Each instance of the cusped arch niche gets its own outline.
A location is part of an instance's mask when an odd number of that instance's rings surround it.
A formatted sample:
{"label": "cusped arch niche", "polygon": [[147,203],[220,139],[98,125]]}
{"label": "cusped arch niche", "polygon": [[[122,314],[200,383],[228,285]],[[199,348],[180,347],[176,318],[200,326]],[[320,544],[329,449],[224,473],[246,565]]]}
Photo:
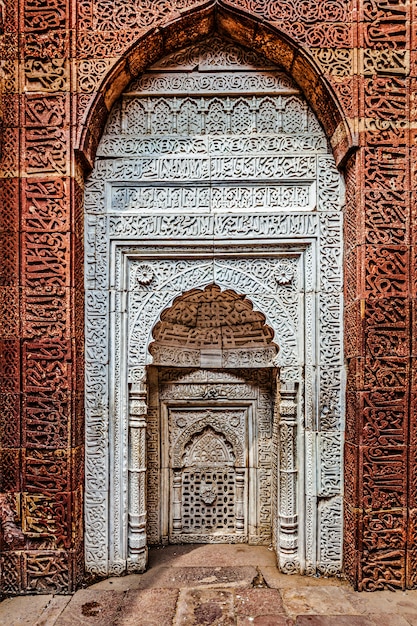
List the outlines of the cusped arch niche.
{"label": "cusped arch niche", "polygon": [[[343,184],[323,130],[296,83],[276,64],[215,34],[206,40],[161,60],[131,82],[113,108],[98,148],[94,170],[86,182],[85,202],[86,220],[86,570],[101,575],[143,570],[146,565],[146,474],[150,474],[145,451],[151,412],[146,413],[148,384],[146,366],[152,362],[179,365],[169,360],[169,350],[185,360],[181,364],[197,369],[209,361],[223,369],[242,362],[242,352],[261,353],[263,365],[277,363],[280,375],[279,423],[274,434],[280,452],[275,477],[280,488],[275,510],[276,526],[274,545],[282,570],[330,574],[340,571],[342,552],[342,515],[341,480],[343,409],[342,296],[342,216]],[[230,347],[224,338],[213,350],[190,345],[191,330],[187,330],[187,349],[169,345],[164,311],[181,295],[216,293],[217,285],[224,295],[229,289],[262,330],[257,336],[265,345]],[[237,332],[230,332],[232,342],[237,343]],[[261,310],[268,322],[257,316]],[[237,352],[237,361],[229,360]]]}
{"label": "cusped arch niche", "polygon": [[272,367],[278,352],[278,346],[273,342],[274,332],[266,323],[266,319],[263,313],[254,310],[252,302],[243,295],[239,295],[231,289],[223,291],[218,285],[212,284],[203,289],[194,289],[175,299],[171,307],[163,311],[152,333],[154,341],[148,346],[153,359],[153,364],[163,366],[190,366],[206,368]]}

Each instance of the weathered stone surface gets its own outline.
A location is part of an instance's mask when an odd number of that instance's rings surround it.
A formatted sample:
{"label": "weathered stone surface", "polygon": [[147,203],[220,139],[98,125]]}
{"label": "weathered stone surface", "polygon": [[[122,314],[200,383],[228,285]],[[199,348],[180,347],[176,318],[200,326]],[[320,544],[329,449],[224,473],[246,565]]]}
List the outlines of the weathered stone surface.
{"label": "weathered stone surface", "polygon": [[178,590],[173,590],[162,588],[160,589],[152,589],[137,591],[128,591],[122,610],[121,614],[114,622],[114,626],[171,626],[174,622],[178,594]]}
{"label": "weathered stone surface", "polygon": [[250,546],[247,544],[232,545],[228,544],[217,544],[214,548],[211,544],[187,545],[179,545],[156,546],[151,549],[149,555],[149,567],[158,566],[169,564],[172,567],[194,567],[203,565],[206,567],[223,567],[252,566],[256,562],[257,566],[261,567],[266,566],[272,567],[276,572],[276,557],[274,551],[264,546]]}
{"label": "weathered stone surface", "polygon": [[315,614],[353,615],[357,612],[348,599],[348,595],[343,589],[335,587],[326,587],[322,588],[304,587],[298,585],[292,589],[286,589],[282,591],[282,598],[285,609],[291,616],[296,616],[304,614]]}
{"label": "weathered stone surface", "polygon": [[120,612],[126,596],[123,592],[107,591],[85,590],[80,590],[71,600],[63,612],[58,618],[57,623],[60,626],[74,626],[87,624],[105,626],[114,626]]}
{"label": "weathered stone surface", "polygon": [[171,568],[162,566],[149,571],[142,576],[141,589],[153,587],[157,584],[162,588],[180,588],[202,586],[229,587],[238,587],[244,585],[249,586],[257,574],[256,568],[252,566],[218,567],[175,567]]}
{"label": "weathered stone surface", "polygon": [[35,626],[55,626],[55,624],[59,624],[59,616],[61,615],[65,608],[71,600],[71,596],[53,596],[47,605],[45,609],[39,618],[35,623]]}
{"label": "weathered stone surface", "polygon": [[193,589],[180,591],[175,618],[175,626],[192,626],[195,624],[216,624],[219,626],[231,626],[235,623],[234,608],[234,597],[233,592],[222,590]]}
{"label": "weathered stone surface", "polygon": [[6,599],[0,602],[0,623],[10,626],[33,626],[43,615],[46,609],[53,598],[52,594],[36,597],[25,597],[17,599]]}
{"label": "weathered stone surface", "polygon": [[379,623],[382,626],[406,626],[410,623],[401,616],[393,615],[388,616],[375,614],[373,615],[359,616],[353,615],[351,616],[337,615],[298,616],[295,622],[295,626],[332,626],[336,623],[341,626],[378,626]]}
{"label": "weathered stone surface", "polygon": [[277,590],[269,589],[255,589],[245,589],[237,590],[235,594],[235,600],[236,614],[238,618],[249,618],[253,619],[269,617],[271,620],[273,616],[286,615],[280,594]]}

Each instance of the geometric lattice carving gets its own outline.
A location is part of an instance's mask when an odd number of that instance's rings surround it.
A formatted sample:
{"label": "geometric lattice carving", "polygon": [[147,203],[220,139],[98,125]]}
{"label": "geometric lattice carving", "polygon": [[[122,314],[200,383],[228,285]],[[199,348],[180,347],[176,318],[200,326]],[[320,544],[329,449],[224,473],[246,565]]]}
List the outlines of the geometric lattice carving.
{"label": "geometric lattice carving", "polygon": [[[169,455],[171,483],[171,513],[170,520],[171,526],[170,537],[173,542],[197,542],[248,541],[247,524],[248,507],[245,499],[247,475],[246,464],[254,464],[254,456],[248,454],[246,440],[248,411],[244,409],[233,409],[219,406],[205,407],[191,406],[187,408],[174,408],[169,411],[169,438],[172,446]],[[253,440],[253,447],[260,445],[259,441]],[[177,463],[181,458],[182,466],[178,467]],[[260,427],[260,438],[263,433]],[[253,469],[252,476],[257,472]]]}
{"label": "geometric lattice carving", "polygon": [[236,481],[234,468],[188,468],[183,474],[182,479],[183,488],[182,493],[182,532],[187,533],[209,534],[216,533],[233,533],[236,529],[236,489],[235,485]]}

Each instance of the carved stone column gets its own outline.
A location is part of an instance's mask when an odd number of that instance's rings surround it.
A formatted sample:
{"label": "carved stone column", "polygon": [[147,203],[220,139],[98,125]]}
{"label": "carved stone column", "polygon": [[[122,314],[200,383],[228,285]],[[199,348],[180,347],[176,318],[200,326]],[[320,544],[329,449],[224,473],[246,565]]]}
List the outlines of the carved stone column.
{"label": "carved stone column", "polygon": [[242,533],[244,532],[245,528],[245,505],[244,501],[245,493],[246,472],[245,468],[236,468],[236,531]]}
{"label": "carved stone column", "polygon": [[279,449],[279,496],[278,500],[279,522],[277,554],[280,568],[284,573],[294,573],[299,571],[298,538],[297,491],[297,410],[296,397],[297,391],[295,383],[281,384],[280,396]]}
{"label": "carved stone column", "polygon": [[174,470],[173,477],[173,500],[172,533],[180,533],[182,529],[182,514],[181,510],[182,492],[182,470]]}
{"label": "carved stone column", "polygon": [[146,525],[147,518],[146,503],[146,434],[147,398],[146,371],[144,367],[132,369],[129,375],[129,438],[128,471],[128,549],[127,568],[129,572],[143,572],[147,565],[147,548]]}

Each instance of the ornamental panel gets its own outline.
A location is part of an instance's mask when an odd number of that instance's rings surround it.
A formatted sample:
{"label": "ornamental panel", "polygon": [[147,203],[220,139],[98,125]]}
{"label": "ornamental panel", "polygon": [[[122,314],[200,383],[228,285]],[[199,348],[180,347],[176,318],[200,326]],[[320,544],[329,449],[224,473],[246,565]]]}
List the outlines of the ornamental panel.
{"label": "ornamental panel", "polygon": [[[103,574],[144,570],[147,544],[172,539],[175,524],[188,528],[190,538],[215,533],[224,538],[262,543],[273,541],[282,571],[335,573],[340,570],[342,543],[341,479],[344,369],[342,350],[342,215],[343,185],[321,127],[296,85],[282,70],[252,53],[216,36],[166,58],[133,81],[113,108],[98,149],[95,167],[86,184],[86,411],[87,417],[86,562],[88,571]],[[255,415],[246,421],[265,435],[257,436],[259,465],[255,479],[236,459],[239,455],[232,434],[214,426],[215,417],[185,438],[183,450],[187,460],[172,467],[172,475],[162,483],[160,450],[163,406],[185,402],[221,407],[228,402],[236,408],[256,406]],[[250,302],[248,324],[241,318],[237,333],[222,328],[222,354],[206,353],[204,344],[210,332],[195,334],[190,329],[191,303],[167,327],[164,313],[187,292],[214,290],[222,294],[233,292],[240,302]],[[342,80],[350,72],[349,57],[342,47],[317,59]],[[200,438],[230,459],[221,466],[197,462]],[[48,276],[65,261],[65,242],[57,242],[57,260],[51,269],[34,268],[34,287],[40,274],[61,289],[59,274]],[[262,382],[256,401],[250,377],[261,376],[267,371],[268,392]],[[255,501],[259,535],[245,531]],[[203,509],[212,527],[199,534],[195,520],[201,519]],[[224,519],[212,508],[219,497],[226,498]],[[159,504],[166,499],[176,502],[175,519]],[[269,337],[265,344],[249,343],[254,326],[258,325],[256,339]],[[51,189],[54,203],[59,204],[59,189]],[[43,245],[33,233],[30,248]],[[380,284],[373,271],[368,282]],[[167,388],[163,376],[173,376]],[[234,528],[229,519],[233,506]]]}

